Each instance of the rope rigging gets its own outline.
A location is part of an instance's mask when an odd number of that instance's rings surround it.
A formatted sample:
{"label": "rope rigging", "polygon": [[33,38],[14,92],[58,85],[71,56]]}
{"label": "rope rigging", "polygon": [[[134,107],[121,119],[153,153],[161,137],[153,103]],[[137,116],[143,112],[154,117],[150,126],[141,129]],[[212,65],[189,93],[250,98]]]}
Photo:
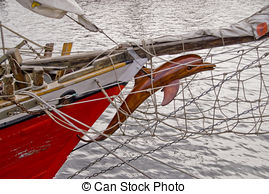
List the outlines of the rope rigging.
{"label": "rope rigging", "polygon": [[[216,49],[211,49],[203,53],[198,53],[208,57],[207,58],[210,62],[216,64],[217,68],[212,72],[205,75],[196,75],[181,81],[181,89],[178,94],[173,103],[168,109],[164,107],[158,108],[160,104],[160,93],[155,94],[157,101],[149,99],[142,104],[132,116],[122,127],[128,127],[121,136],[122,131],[118,131],[114,138],[121,138],[127,146],[133,140],[144,142],[148,138],[154,139],[159,142],[164,142],[161,146],[151,149],[143,155],[138,155],[129,158],[128,162],[133,162],[145,156],[169,147],[188,139],[199,138],[206,136],[230,134],[249,136],[256,135],[265,135],[269,133],[264,126],[269,123],[268,102],[269,104],[268,80],[266,77],[268,74],[268,39],[257,43],[251,43],[238,46],[232,47],[220,52]],[[102,156],[96,156],[95,160],[82,168],[68,178],[73,178],[82,174],[87,178],[97,177],[112,170],[123,166],[123,163],[114,164],[85,176],[84,171],[95,169],[94,165],[109,155],[105,154]],[[122,149],[122,144],[110,151],[116,152]],[[78,150],[88,144],[82,144],[74,150]],[[254,88],[249,86],[253,83],[260,83]],[[137,133],[129,128],[140,128]],[[127,95],[128,92],[123,92],[119,95]],[[108,142],[113,143],[112,137]],[[166,133],[161,129],[166,128]],[[140,121],[139,125],[136,120]],[[192,86],[197,86],[198,84],[199,88]],[[229,91],[229,95],[225,94]]]}

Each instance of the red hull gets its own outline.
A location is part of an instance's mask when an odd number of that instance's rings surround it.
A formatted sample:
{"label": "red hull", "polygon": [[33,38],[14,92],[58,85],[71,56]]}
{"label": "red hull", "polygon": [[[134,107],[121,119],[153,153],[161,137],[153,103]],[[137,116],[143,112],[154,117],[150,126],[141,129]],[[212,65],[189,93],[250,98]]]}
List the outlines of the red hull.
{"label": "red hull", "polygon": [[[53,178],[62,165],[66,161],[67,157],[77,144],[79,141],[78,136],[77,138],[78,133],[69,130],[59,125],[46,115],[42,115],[19,123],[0,130],[0,178]],[[110,104],[107,99],[63,107],[60,110],[69,115],[91,126],[95,122],[108,106]],[[98,92],[79,101],[82,101],[103,98],[104,96],[102,92]],[[119,86],[115,86],[106,90],[110,96],[117,95],[120,91]],[[125,86],[121,86],[122,89]]]}

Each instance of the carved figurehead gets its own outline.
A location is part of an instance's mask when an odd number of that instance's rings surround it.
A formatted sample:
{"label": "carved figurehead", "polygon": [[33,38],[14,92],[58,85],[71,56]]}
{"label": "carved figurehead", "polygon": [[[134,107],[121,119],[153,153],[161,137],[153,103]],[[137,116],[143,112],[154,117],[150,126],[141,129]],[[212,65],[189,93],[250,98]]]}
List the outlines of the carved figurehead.
{"label": "carved figurehead", "polygon": [[[100,135],[94,140],[99,141],[103,140],[107,138],[106,136],[112,135],[128,117],[130,115],[137,109],[139,105],[143,103],[147,98],[162,88],[164,92],[164,97],[162,103],[163,106],[169,104],[175,97],[179,89],[179,80],[186,77],[190,76],[203,71],[213,70],[215,66],[214,64],[204,63],[202,58],[199,56],[194,54],[191,54],[178,57],[169,62],[165,63],[157,68],[152,72],[146,68],[141,69],[136,76],[135,84],[134,87],[130,93],[126,98],[117,112],[103,133],[104,135]],[[91,140],[81,140],[88,142],[94,142]]]}

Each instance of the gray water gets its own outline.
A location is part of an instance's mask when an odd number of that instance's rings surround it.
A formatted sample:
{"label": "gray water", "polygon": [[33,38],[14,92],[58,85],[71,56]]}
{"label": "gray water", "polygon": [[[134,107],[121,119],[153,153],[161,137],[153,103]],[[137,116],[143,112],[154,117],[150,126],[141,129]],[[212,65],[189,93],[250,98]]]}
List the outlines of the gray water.
{"label": "gray water", "polygon": [[[237,22],[249,16],[269,3],[265,0],[230,0],[226,1],[210,0],[195,0],[191,1],[183,0],[150,0],[146,1],[140,0],[81,0],[77,1],[86,12],[89,18],[117,42],[133,41],[153,38],[166,35],[178,35],[206,28],[216,28]],[[206,136],[195,139],[188,139],[177,143],[155,152],[151,156],[170,165],[183,170],[199,178],[269,178],[269,135],[249,136],[240,136],[228,134],[214,136]],[[23,8],[14,0],[8,1],[0,1],[0,19],[2,23],[29,38],[43,45],[48,42],[54,42],[56,46],[56,55],[60,50],[63,42],[74,42],[73,51],[78,52],[89,50],[107,49],[116,46],[102,34],[89,33],[67,19],[57,20],[43,17],[30,12]],[[84,178],[98,172],[97,178],[146,178],[140,173],[126,165],[109,169],[121,162],[113,156],[107,156],[74,178]],[[102,156],[106,151],[93,143],[72,153],[55,178],[66,178]],[[129,163],[153,178],[189,178],[189,176],[174,169],[146,157],[142,157]],[[157,138],[150,137],[137,139],[128,144],[143,152],[146,152],[167,143]],[[102,116],[94,127],[104,129],[114,113],[111,107]],[[114,153],[126,160],[135,157],[137,153],[122,147]],[[21,40],[12,34],[5,31],[5,39],[6,47],[14,47]],[[158,133],[169,135],[169,129],[165,126],[160,126]],[[105,147],[112,148],[118,146],[110,140],[102,143]],[[130,125],[127,130],[134,131],[139,129]],[[250,90],[255,91],[255,83]],[[98,173],[105,169],[105,173]],[[164,108],[164,112],[170,111]]]}

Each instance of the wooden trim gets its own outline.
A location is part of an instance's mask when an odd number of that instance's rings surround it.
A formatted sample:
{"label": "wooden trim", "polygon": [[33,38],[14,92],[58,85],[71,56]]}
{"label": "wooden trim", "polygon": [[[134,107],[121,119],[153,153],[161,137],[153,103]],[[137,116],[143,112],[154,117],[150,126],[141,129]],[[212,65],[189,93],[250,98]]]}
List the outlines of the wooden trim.
{"label": "wooden trim", "polygon": [[[48,88],[37,91],[33,91],[36,95],[41,96],[58,90],[66,87],[92,78],[109,72],[123,67],[127,65],[127,63],[118,63],[120,64],[112,65],[110,66],[84,75],[78,77],[76,76],[72,77],[71,75],[68,79],[68,77],[63,77],[63,80],[60,82],[55,81],[50,84],[48,84]],[[30,97],[22,95],[16,95],[16,100],[19,102],[23,102],[30,99]],[[0,100],[0,108],[2,108],[13,104],[12,102],[4,100]]]}

